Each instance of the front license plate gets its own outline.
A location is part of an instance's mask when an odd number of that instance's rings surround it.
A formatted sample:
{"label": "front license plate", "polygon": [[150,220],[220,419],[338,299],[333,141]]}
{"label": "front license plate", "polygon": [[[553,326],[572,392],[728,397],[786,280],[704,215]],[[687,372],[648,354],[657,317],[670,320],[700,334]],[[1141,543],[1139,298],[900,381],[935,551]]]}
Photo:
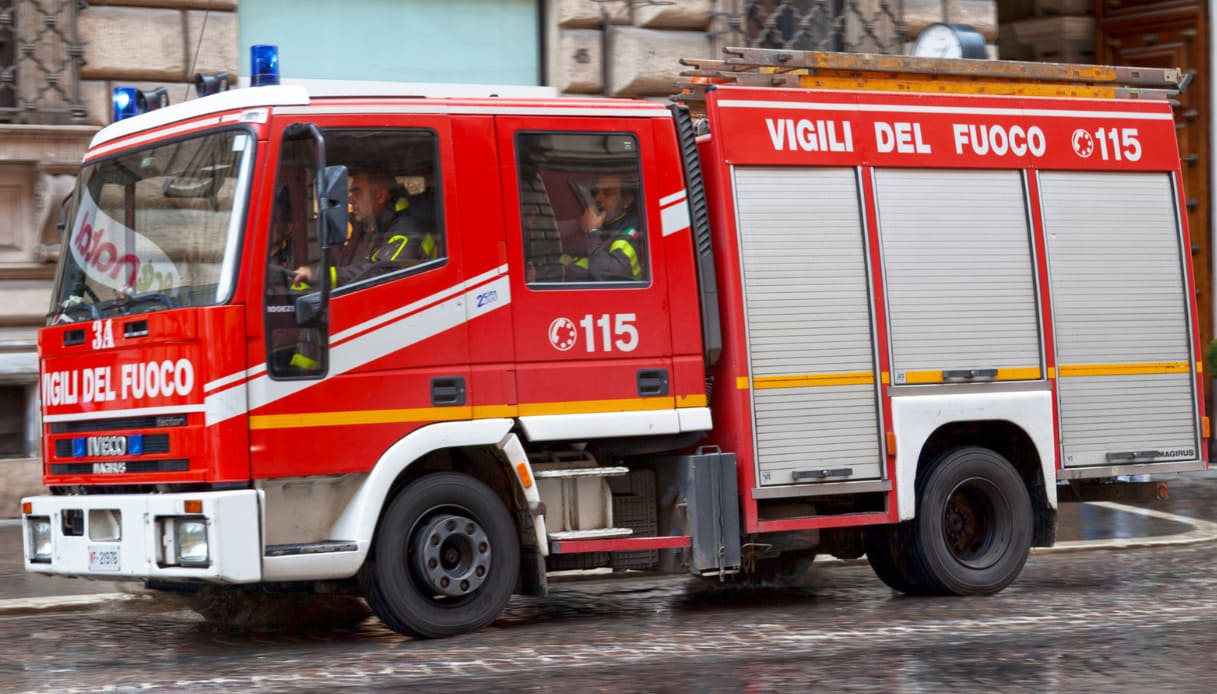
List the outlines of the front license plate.
{"label": "front license plate", "polygon": [[120,569],[119,548],[112,546],[99,546],[91,545],[88,547],[89,559],[89,571],[97,572],[118,573]]}

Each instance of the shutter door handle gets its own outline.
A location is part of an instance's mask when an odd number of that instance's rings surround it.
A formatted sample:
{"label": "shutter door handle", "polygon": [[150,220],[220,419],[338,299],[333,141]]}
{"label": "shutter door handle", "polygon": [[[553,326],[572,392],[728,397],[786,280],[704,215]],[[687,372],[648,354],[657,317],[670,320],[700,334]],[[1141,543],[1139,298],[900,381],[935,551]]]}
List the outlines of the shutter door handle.
{"label": "shutter door handle", "polygon": [[669,394],[670,382],[668,371],[664,369],[642,369],[637,372],[637,392],[641,397],[656,396],[664,396]]}
{"label": "shutter door handle", "polygon": [[431,380],[431,401],[433,406],[459,406],[466,404],[466,385],[464,377],[436,377]]}
{"label": "shutter door handle", "polygon": [[968,383],[983,382],[990,382],[995,380],[999,370],[995,368],[985,368],[983,369],[972,369],[942,370],[942,381],[950,383],[955,383],[964,382]]}

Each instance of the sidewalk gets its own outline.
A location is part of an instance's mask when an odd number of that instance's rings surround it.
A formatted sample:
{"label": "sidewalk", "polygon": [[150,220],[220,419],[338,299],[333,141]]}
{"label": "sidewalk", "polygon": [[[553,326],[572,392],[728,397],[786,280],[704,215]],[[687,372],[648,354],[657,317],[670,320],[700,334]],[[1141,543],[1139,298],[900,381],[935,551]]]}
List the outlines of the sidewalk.
{"label": "sidewalk", "polygon": [[[1167,483],[1170,494],[1167,500],[1126,503],[1103,502],[1063,503],[1059,505],[1057,543],[1053,548],[1033,548],[1034,554],[1132,548],[1165,545],[1178,545],[1217,540],[1217,470],[1155,477]],[[20,520],[0,520],[0,615],[45,611],[90,609],[117,601],[142,599],[140,582],[114,582],[27,574],[23,569]]]}

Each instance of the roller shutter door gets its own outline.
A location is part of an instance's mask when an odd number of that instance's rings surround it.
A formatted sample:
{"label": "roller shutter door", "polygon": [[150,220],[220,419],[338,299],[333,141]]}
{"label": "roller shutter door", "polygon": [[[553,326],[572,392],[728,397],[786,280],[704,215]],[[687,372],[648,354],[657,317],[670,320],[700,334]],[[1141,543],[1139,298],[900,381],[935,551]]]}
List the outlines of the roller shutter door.
{"label": "roller shutter door", "polygon": [[735,169],[736,200],[746,306],[757,455],[757,477],[762,486],[831,480],[879,478],[882,470],[869,282],[856,172],[852,169],[805,169],[748,167]]}
{"label": "roller shutter door", "polygon": [[875,174],[879,229],[882,246],[892,357],[892,384],[1042,379],[1041,341],[1026,198],[1021,173],[1013,171],[899,170],[877,170]]}
{"label": "roller shutter door", "polygon": [[1199,454],[1194,365],[1180,230],[1171,175],[1163,173],[1111,172],[1044,172],[1040,176],[1056,348],[1062,453],[1065,467],[1192,460]]}

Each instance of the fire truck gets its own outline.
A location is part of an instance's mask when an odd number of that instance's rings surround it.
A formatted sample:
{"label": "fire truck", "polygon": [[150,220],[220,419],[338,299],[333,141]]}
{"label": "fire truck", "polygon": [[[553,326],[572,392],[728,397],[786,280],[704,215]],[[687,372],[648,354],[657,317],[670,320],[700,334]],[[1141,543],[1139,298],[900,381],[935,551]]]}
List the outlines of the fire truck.
{"label": "fire truck", "polygon": [[1059,488],[1097,489],[1129,476],[1203,470],[1207,436],[1189,241],[1171,101],[1187,80],[1175,70],[733,49],[724,60],[692,62],[678,103],[576,98],[323,96],[281,83],[230,90],[118,120],[93,138],[65,213],[65,233],[48,327],[39,332],[44,481],[51,493],[21,502],[28,572],[144,582],[149,588],[234,601],[279,594],[360,599],[391,629],[421,637],[445,637],[490,625],[514,594],[544,595],[551,572],[576,569],[672,572],[741,583],[789,575],[817,555],[867,559],[882,582],[907,594],[993,595],[1018,577],[1031,548],[1054,543]]}

